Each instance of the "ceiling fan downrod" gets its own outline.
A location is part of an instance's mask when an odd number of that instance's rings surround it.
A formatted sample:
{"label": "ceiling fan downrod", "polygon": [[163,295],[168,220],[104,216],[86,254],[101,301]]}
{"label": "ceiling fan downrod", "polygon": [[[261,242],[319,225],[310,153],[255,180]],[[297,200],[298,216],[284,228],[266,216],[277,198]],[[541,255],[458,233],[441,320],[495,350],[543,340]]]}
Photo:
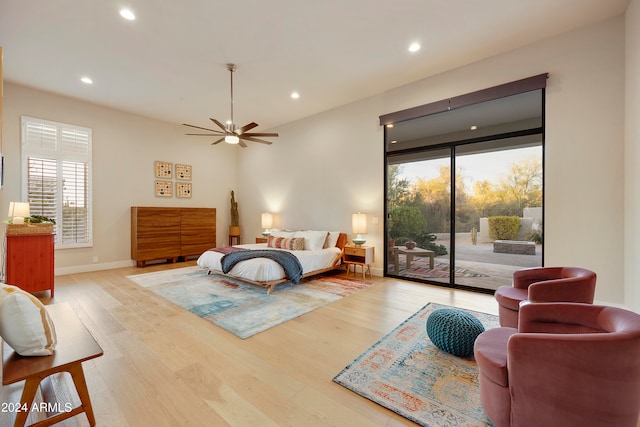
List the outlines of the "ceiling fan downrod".
{"label": "ceiling fan downrod", "polygon": [[235,125],[233,111],[233,74],[236,69],[236,65],[232,63],[228,63],[227,68],[230,72],[230,100],[231,118],[230,116],[231,123],[229,124],[229,128],[230,132],[235,132]]}

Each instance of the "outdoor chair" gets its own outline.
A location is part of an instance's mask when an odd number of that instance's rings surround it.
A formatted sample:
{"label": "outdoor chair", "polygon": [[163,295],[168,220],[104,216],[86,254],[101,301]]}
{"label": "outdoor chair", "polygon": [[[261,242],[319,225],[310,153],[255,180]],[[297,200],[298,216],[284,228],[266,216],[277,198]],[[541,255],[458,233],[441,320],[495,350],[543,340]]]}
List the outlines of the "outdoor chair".
{"label": "outdoor chair", "polygon": [[474,353],[479,372],[480,398],[484,410],[496,427],[598,427],[602,426],[637,427],[640,411],[640,315],[620,308],[576,303],[524,303],[520,310],[519,328],[500,327],[488,330],[480,334],[474,344]]}
{"label": "outdoor chair", "polygon": [[499,306],[499,316],[500,326],[517,328],[518,324],[518,315],[520,303],[524,301],[541,302],[571,302],[592,304],[594,299],[596,279],[596,274],[592,271],[583,268],[573,267],[541,267],[520,270],[513,273],[512,286],[503,286],[498,288],[494,294]]}

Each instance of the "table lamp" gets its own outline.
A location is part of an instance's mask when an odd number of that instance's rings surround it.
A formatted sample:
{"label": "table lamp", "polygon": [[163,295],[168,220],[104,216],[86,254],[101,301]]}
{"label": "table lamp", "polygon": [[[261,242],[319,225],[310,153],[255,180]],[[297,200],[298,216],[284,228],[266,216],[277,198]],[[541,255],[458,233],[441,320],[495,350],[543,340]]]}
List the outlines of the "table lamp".
{"label": "table lamp", "polygon": [[270,228],[272,228],[273,224],[273,215],[270,213],[266,212],[261,214],[261,225],[264,230],[261,234],[265,237],[269,236],[271,233]]}
{"label": "table lamp", "polygon": [[367,241],[361,235],[367,233],[367,214],[359,212],[352,214],[352,232],[358,235],[352,241],[356,246],[360,246]]}

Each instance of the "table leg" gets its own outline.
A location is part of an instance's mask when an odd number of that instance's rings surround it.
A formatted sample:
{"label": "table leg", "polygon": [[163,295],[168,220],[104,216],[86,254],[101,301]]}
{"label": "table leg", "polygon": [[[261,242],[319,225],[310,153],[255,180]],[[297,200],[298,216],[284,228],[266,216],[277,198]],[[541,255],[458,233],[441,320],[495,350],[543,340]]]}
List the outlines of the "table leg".
{"label": "table leg", "polygon": [[406,254],[406,269],[408,269],[410,268],[413,256],[413,254],[407,253]]}
{"label": "table leg", "polygon": [[429,253],[429,257],[430,269],[432,269],[433,271],[434,267],[434,255],[432,252],[430,255]]}
{"label": "table leg", "polygon": [[394,272],[398,273],[399,271],[399,254],[398,250],[394,250],[393,252],[394,262]]}

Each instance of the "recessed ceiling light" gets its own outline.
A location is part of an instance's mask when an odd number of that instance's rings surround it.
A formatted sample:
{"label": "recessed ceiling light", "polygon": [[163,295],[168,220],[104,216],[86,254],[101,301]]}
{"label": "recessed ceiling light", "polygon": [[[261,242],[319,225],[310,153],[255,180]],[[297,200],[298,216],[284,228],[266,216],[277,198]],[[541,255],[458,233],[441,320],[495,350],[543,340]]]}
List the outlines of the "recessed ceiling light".
{"label": "recessed ceiling light", "polygon": [[294,91],[294,92],[291,93],[291,98],[294,99],[298,99],[300,98],[300,94],[299,93]]}
{"label": "recessed ceiling light", "polygon": [[387,124],[386,127],[389,128],[393,128],[394,126],[394,124],[390,123],[392,124]]}
{"label": "recessed ceiling light", "polygon": [[409,51],[412,52],[417,52],[421,47],[419,43],[415,42],[409,46]]}
{"label": "recessed ceiling light", "polygon": [[478,126],[476,125],[472,125],[470,128],[471,131],[477,130],[478,128]]}
{"label": "recessed ceiling light", "polygon": [[81,81],[86,84],[92,84],[93,82],[91,78],[85,76],[81,78]]}
{"label": "recessed ceiling light", "polygon": [[119,12],[122,17],[128,20],[135,20],[136,18],[134,13],[129,9],[121,9],[120,12]]}

